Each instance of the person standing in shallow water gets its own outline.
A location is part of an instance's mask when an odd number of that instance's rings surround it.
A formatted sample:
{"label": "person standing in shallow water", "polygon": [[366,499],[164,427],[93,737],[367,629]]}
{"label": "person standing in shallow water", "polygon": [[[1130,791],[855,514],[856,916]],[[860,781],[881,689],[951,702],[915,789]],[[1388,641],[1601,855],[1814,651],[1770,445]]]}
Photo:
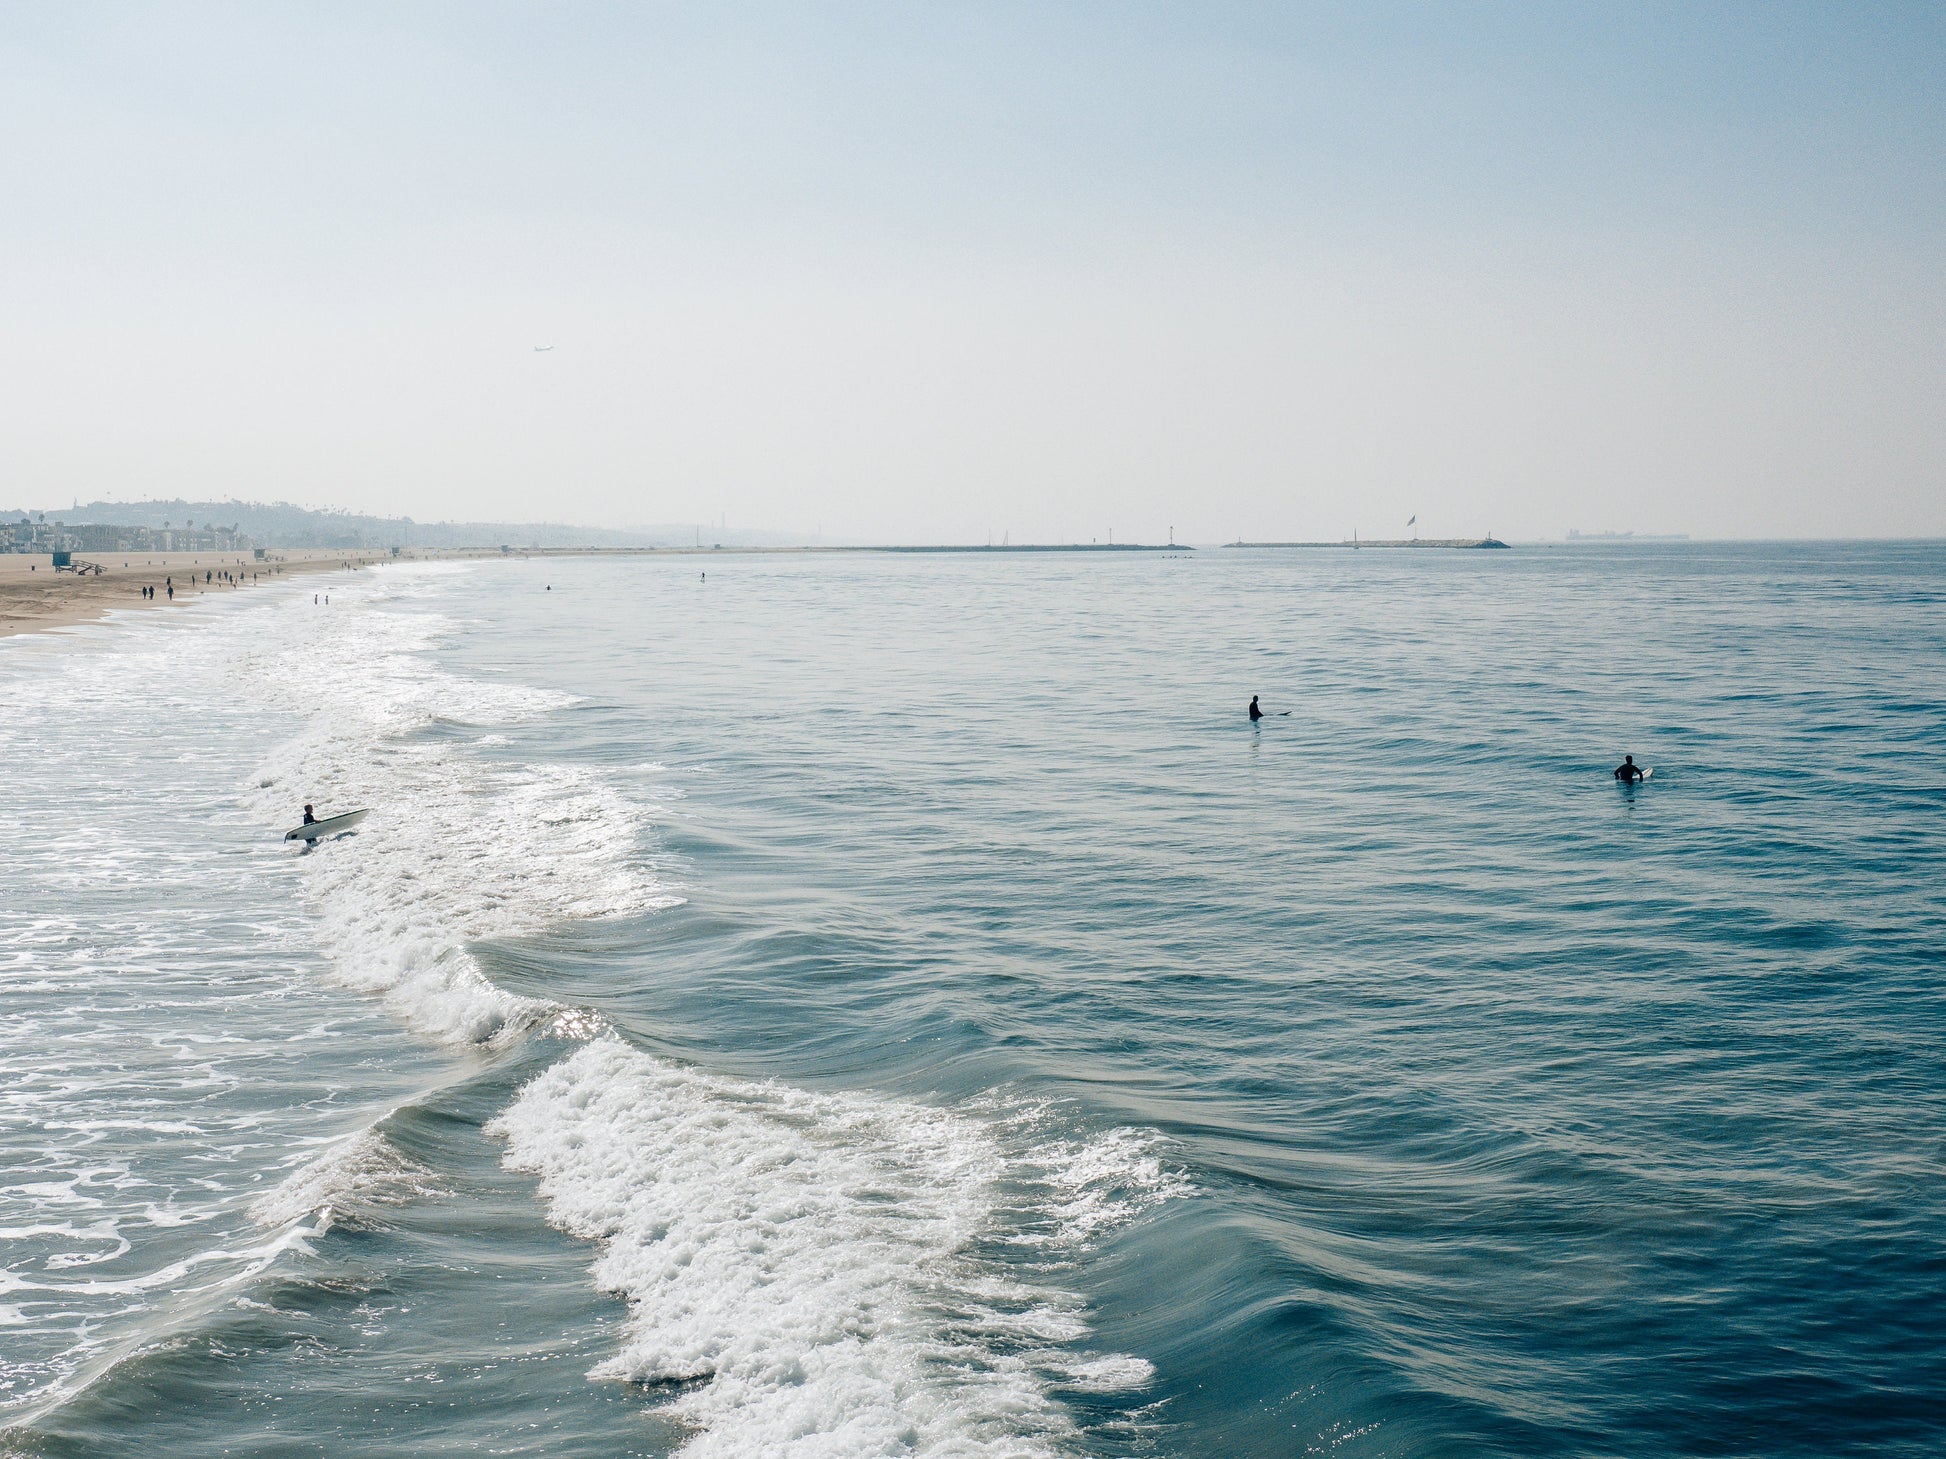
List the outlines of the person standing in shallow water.
{"label": "person standing in shallow water", "polygon": [[1250,721],[1254,724],[1264,717],[1259,705],[1259,696],[1253,695],[1249,705],[1248,714]]}

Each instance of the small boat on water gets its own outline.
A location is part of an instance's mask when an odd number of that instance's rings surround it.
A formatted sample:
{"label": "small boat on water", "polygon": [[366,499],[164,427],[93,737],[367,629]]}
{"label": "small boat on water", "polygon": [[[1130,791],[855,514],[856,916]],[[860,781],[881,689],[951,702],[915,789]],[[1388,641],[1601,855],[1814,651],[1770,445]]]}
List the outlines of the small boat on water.
{"label": "small boat on water", "polygon": [[312,841],[350,829],[360,823],[370,813],[365,808],[306,823],[287,832],[284,839]]}

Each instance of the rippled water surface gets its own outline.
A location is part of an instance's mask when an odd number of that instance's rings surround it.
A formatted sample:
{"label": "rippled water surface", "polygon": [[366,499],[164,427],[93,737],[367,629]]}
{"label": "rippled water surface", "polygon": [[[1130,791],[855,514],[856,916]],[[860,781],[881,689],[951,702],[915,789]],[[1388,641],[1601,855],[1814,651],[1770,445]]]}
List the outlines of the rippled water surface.
{"label": "rippled water surface", "polygon": [[[557,559],[387,568],[334,580],[329,607],[281,588],[0,649],[0,1454],[1399,1455],[1935,1454],[1945,1447],[1946,769],[1946,548],[1706,545],[1572,550]],[[360,831],[303,854],[278,839],[304,801],[373,809]],[[1608,774],[1625,751],[1656,770],[1633,790]]]}

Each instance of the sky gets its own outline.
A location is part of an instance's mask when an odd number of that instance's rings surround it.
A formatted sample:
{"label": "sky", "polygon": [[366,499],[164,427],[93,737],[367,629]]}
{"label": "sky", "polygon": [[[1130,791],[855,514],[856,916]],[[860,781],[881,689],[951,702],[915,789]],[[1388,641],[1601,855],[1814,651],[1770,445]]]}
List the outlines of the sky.
{"label": "sky", "polygon": [[1336,540],[1351,534],[1558,538],[1571,528],[1739,537],[1946,535],[1946,7],[1936,3],[1426,4],[972,4],[334,3],[329,5],[0,3],[0,506],[173,496],[284,500],[433,519],[552,520],[616,526],[706,520],[862,542]]}

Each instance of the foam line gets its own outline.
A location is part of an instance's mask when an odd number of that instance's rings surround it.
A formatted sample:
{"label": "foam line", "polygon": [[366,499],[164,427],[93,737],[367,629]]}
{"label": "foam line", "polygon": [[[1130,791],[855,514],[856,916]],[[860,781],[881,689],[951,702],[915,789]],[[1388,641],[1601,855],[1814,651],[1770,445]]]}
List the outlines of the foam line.
{"label": "foam line", "polygon": [[504,728],[523,724],[575,702],[567,695],[445,672],[426,655],[457,627],[435,611],[393,612],[387,605],[420,597],[448,574],[397,568],[345,594],[344,611],[305,620],[300,631],[250,658],[243,668],[267,696],[307,715],[308,728],[262,764],[249,799],[268,824],[291,823],[304,802],[372,810],[349,844],[324,843],[301,858],[300,883],[320,921],[323,946],[342,982],[383,998],[413,1027],[438,1039],[460,1044],[509,1039],[558,1011],[556,1005],[501,990],[485,977],[466,945],[479,939],[530,934],[564,923],[633,912],[678,902],[643,865],[636,843],[651,808],[629,800],[600,772],[564,765],[506,763],[476,756],[473,746],[419,733],[443,724]]}

